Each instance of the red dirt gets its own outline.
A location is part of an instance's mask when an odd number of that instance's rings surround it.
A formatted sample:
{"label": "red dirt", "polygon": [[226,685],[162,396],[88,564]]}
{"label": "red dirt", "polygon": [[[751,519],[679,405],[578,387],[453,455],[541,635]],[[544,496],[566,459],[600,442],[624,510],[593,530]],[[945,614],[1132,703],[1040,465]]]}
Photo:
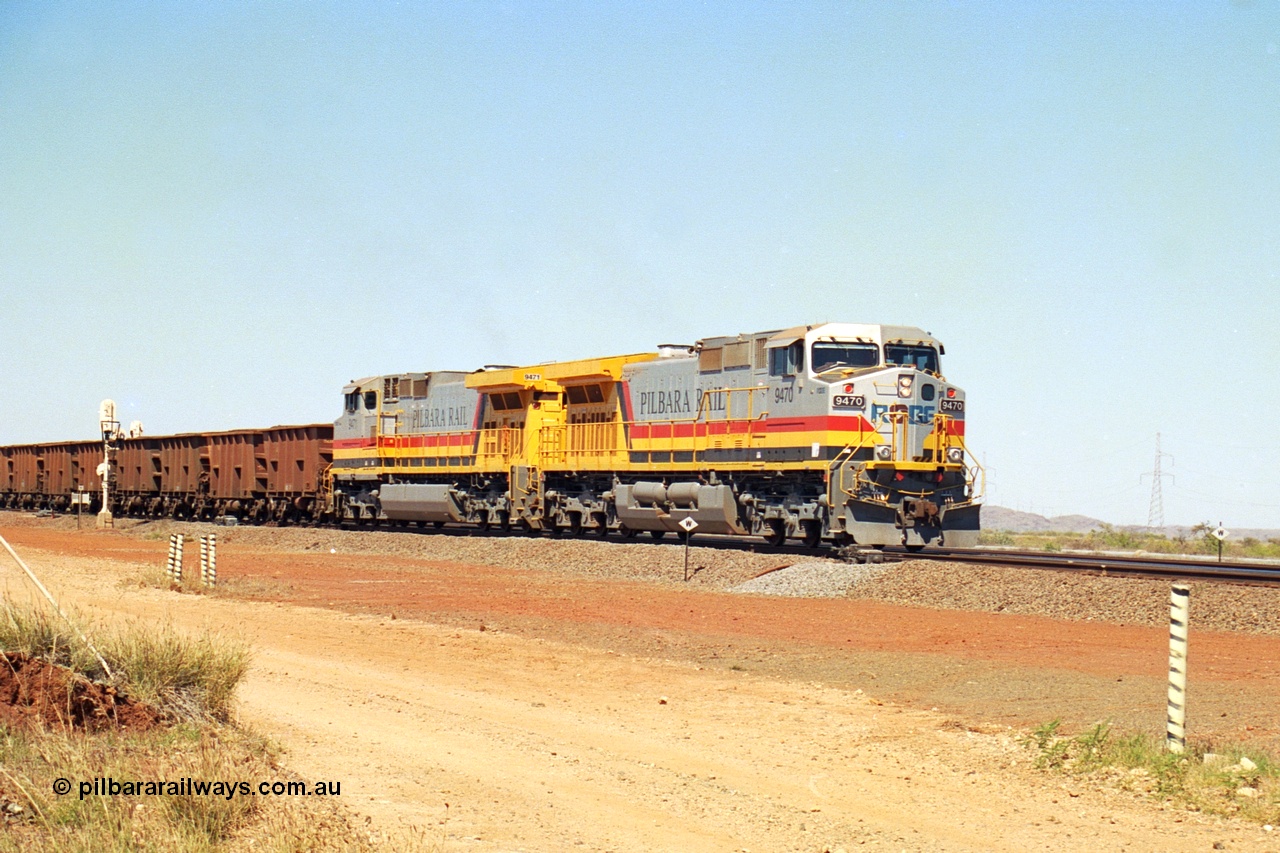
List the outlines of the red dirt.
{"label": "red dirt", "polygon": [[[370,557],[334,557],[231,552],[222,559],[223,577],[265,577],[287,584],[288,589],[260,596],[267,599],[411,617],[473,614],[477,620],[528,617],[633,630],[677,631],[712,638],[791,642],[833,649],[907,653],[934,653],[1019,665],[1040,665],[1107,676],[1164,674],[1167,667],[1166,629],[1096,623],[1072,623],[1036,616],[924,609],[863,600],[779,598],[663,588],[639,582],[602,581],[483,566],[378,556],[377,566],[396,566],[392,571],[370,566]],[[1280,641],[1275,637],[1203,632],[1197,636],[1197,677],[1212,681],[1277,680],[1273,664]]]}
{"label": "red dirt", "polygon": [[[480,627],[782,678],[859,689],[915,707],[933,707],[981,721],[1029,727],[1060,716],[1071,727],[1108,719],[1129,729],[1163,731],[1167,666],[1167,629],[999,613],[929,609],[856,599],[797,599],[741,595],[547,571],[447,562],[390,554],[280,552],[223,543],[219,554],[220,594],[474,628]],[[1196,633],[1192,648],[1196,732],[1280,745],[1280,637],[1205,631]],[[69,533],[26,526],[5,532],[15,543],[73,556],[162,564],[166,544],[116,532]]]}
{"label": "red dirt", "polygon": [[98,732],[107,729],[146,731],[159,724],[161,716],[155,708],[120,695],[113,688],[92,682],[63,667],[53,665],[20,653],[0,653],[0,724],[19,727],[38,726]]}
{"label": "red dirt", "polygon": [[[592,579],[574,575],[384,556],[251,552],[228,548],[221,559],[222,578],[263,585],[251,598],[543,637],[798,680],[861,688],[909,705],[940,708],[976,719],[1030,727],[1059,716],[1073,728],[1108,719],[1130,728],[1162,731],[1167,673],[1167,629],[1088,622],[1071,622],[1025,615],[926,609],[856,599],[791,599],[670,588],[647,583]],[[1194,642],[1196,720],[1199,733],[1280,744],[1280,669],[1280,637],[1201,631]]]}

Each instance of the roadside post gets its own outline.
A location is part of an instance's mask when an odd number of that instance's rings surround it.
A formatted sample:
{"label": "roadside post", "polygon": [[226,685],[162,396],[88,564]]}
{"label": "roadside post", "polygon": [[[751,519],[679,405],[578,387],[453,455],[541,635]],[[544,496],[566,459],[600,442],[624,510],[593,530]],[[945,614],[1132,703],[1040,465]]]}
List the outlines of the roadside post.
{"label": "roadside post", "polygon": [[697,522],[691,517],[687,516],[679,522],[679,526],[684,530],[684,581],[688,583],[689,577],[689,543],[694,531],[698,526]]}
{"label": "roadside post", "polygon": [[216,534],[211,534],[200,537],[201,584],[205,587],[216,587]]}
{"label": "roadside post", "polygon": [[90,505],[90,494],[82,489],[72,493],[72,502],[76,507],[77,529],[81,529],[82,525],[82,508]]}
{"label": "roadside post", "polygon": [[1186,702],[1189,602],[1189,586],[1176,584],[1171,587],[1170,610],[1170,635],[1167,733],[1166,744],[1169,752],[1179,754],[1184,752],[1186,735]]}
{"label": "roadside post", "polygon": [[1222,560],[1222,554],[1223,542],[1229,535],[1229,531],[1225,530],[1221,522],[1215,530],[1211,531],[1211,535],[1217,540],[1218,560],[1219,564]]}
{"label": "roadside post", "polygon": [[182,534],[178,533],[172,533],[170,539],[168,560],[166,573],[171,583],[180,586],[182,582],[183,547],[184,541]]}

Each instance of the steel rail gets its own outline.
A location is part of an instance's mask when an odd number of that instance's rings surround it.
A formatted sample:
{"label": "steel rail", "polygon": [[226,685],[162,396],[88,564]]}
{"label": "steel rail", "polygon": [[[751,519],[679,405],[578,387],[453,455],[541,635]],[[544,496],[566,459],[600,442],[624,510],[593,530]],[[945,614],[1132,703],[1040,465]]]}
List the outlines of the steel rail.
{"label": "steel rail", "polygon": [[987,549],[949,549],[927,550],[913,553],[892,549],[886,555],[898,559],[920,559],[982,565],[994,565],[1118,575],[1230,581],[1269,585],[1280,585],[1280,565],[1255,563],[1200,560],[1190,557],[1158,557],[1130,555],[1073,553],[1069,554]]}
{"label": "steel rail", "polygon": [[[1149,556],[1076,552],[1065,553],[995,548],[928,548],[916,551],[899,546],[880,548],[855,547],[851,549],[833,547],[829,542],[813,549],[800,544],[770,545],[753,537],[703,534],[691,537],[691,545],[720,550],[735,550],[779,556],[853,559],[852,550],[864,558],[870,553],[876,561],[895,562],[923,560],[1103,574],[1108,575],[1197,579],[1280,586],[1280,563],[1205,560],[1183,555]],[[466,538],[542,538],[546,532],[483,530],[471,525],[424,526],[416,527],[382,524],[368,525],[336,524],[295,526],[337,529],[376,535],[431,535]],[[630,539],[614,534],[603,537],[584,531],[579,538],[611,545],[650,544],[680,546],[684,541],[679,535],[656,540],[644,533]],[[172,519],[142,519],[141,524]],[[574,539],[566,533],[555,538]]]}

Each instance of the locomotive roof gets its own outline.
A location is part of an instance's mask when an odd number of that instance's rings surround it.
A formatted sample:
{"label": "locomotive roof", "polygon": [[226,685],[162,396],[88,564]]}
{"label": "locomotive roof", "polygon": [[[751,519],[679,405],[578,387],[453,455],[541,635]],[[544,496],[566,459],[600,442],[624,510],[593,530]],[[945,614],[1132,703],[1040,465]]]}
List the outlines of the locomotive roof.
{"label": "locomotive roof", "polygon": [[[555,362],[546,362],[531,366],[506,366],[480,371],[443,371],[391,373],[350,381],[343,389],[345,394],[381,382],[388,377],[400,377],[465,380],[468,387],[522,387],[527,384],[522,375],[526,371],[537,373],[539,380],[552,377],[605,378],[615,371],[604,369],[601,365],[619,358],[625,362],[647,360],[652,357],[651,352]],[[697,342],[703,349],[767,337],[766,348],[787,346],[813,332],[823,337],[881,342],[896,341],[942,345],[939,340],[916,326],[820,322],[781,329],[703,338]]]}
{"label": "locomotive roof", "polygon": [[395,372],[352,380],[342,387],[344,394],[378,383],[389,377],[421,379],[432,378],[462,378],[467,375],[465,371],[447,370],[440,371],[416,372]]}

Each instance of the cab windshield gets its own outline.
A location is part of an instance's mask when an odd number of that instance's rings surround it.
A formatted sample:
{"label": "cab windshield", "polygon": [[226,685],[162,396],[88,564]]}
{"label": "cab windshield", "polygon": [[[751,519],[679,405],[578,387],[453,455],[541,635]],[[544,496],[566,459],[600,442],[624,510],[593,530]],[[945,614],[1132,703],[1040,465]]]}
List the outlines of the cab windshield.
{"label": "cab windshield", "polygon": [[913,366],[928,372],[939,373],[938,360],[938,355],[935,349],[931,346],[919,344],[887,343],[885,347],[885,359],[887,364],[902,366]]}
{"label": "cab windshield", "polygon": [[824,342],[820,341],[812,344],[811,361],[813,372],[818,373],[839,368],[864,368],[878,366],[880,362],[878,346],[871,343],[862,343]]}

